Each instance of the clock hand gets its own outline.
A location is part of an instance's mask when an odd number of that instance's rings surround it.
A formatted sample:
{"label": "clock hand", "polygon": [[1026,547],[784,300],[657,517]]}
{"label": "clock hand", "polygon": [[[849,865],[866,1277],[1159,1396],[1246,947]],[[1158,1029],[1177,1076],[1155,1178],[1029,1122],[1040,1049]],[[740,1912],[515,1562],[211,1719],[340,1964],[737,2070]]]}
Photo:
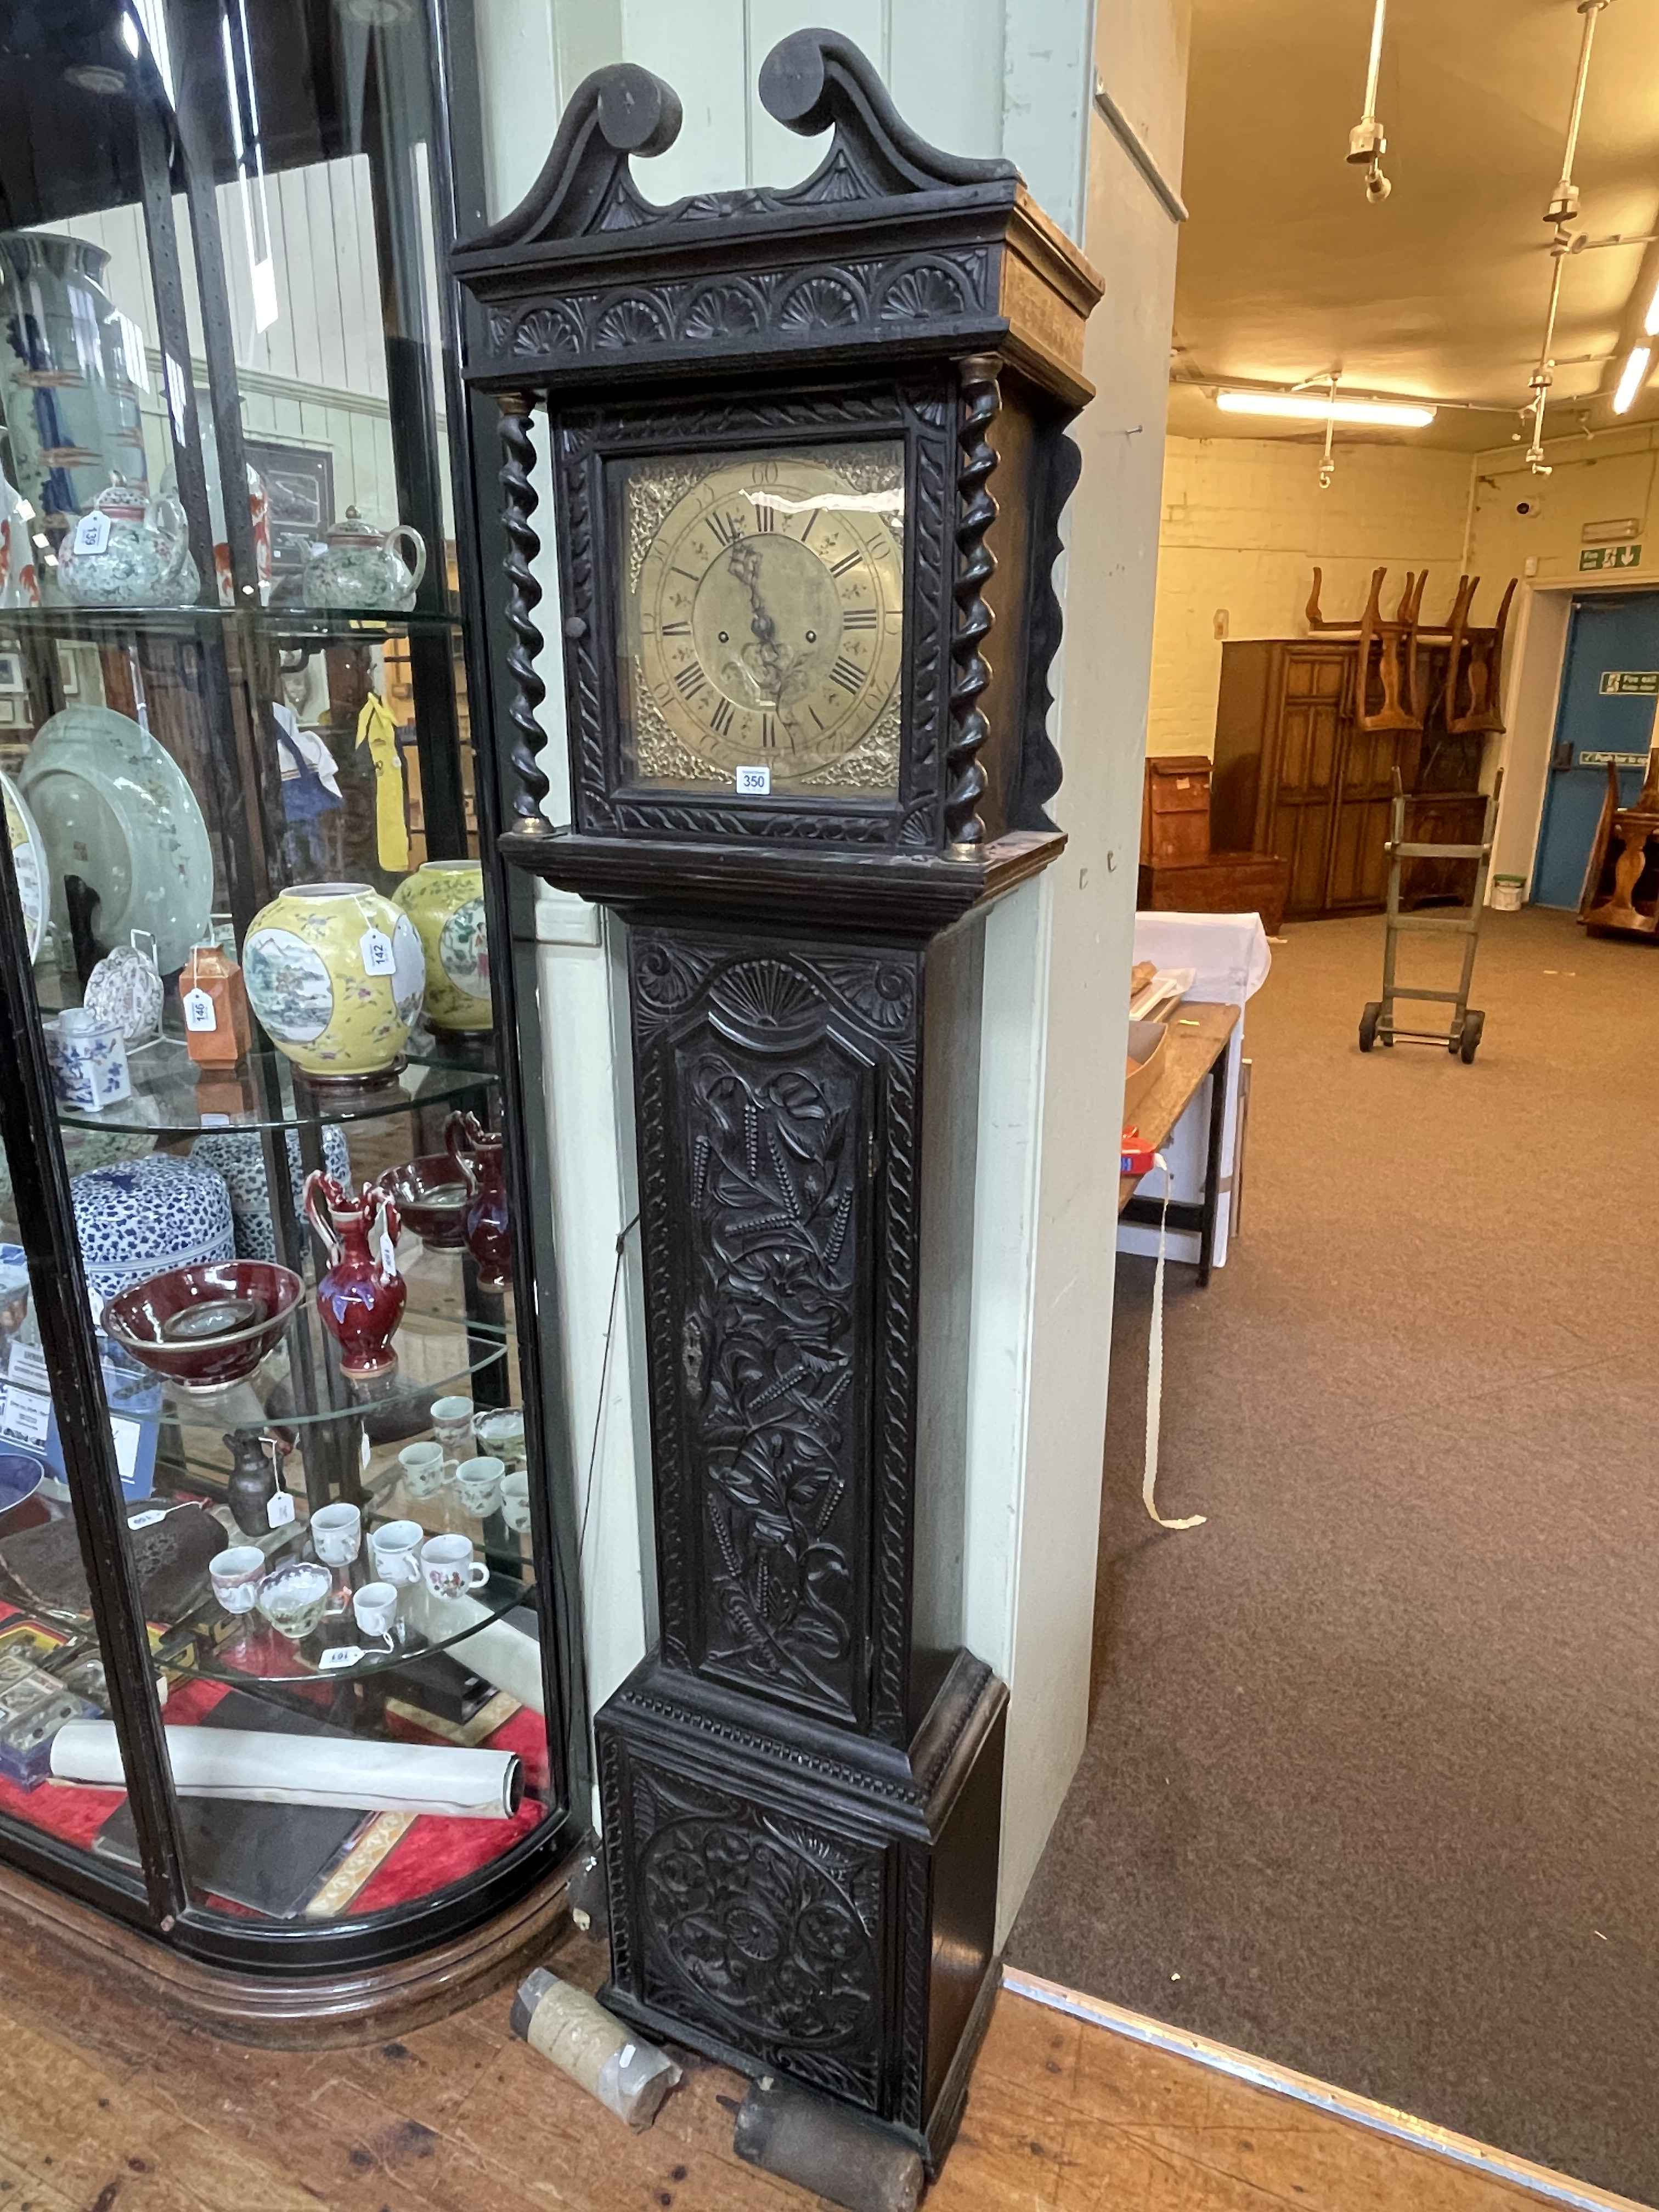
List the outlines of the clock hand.
{"label": "clock hand", "polygon": [[732,573],[748,591],[751,610],[751,630],[757,642],[754,653],[764,672],[767,686],[775,704],[792,657],[778,639],[775,623],[768,612],[760,589],[762,562],[758,544],[741,538],[733,542],[727,556]]}

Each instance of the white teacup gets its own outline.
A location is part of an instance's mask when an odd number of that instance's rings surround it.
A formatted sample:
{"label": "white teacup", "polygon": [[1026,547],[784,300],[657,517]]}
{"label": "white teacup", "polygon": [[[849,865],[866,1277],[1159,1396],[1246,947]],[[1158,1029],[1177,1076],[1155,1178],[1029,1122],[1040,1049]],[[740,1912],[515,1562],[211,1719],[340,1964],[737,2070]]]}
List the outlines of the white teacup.
{"label": "white teacup", "polygon": [[434,1400],[430,1412],[434,1437],[444,1455],[452,1460],[470,1456],[473,1448],[474,1404],[470,1396],[444,1395]]}
{"label": "white teacup", "polygon": [[442,1486],[446,1470],[445,1455],[443,1444],[430,1439],[404,1446],[398,1455],[404,1487],[410,1499],[428,1498]]}
{"label": "white teacup", "polygon": [[495,1512],[501,1499],[505,1468],[501,1458],[484,1455],[463,1461],[455,1472],[462,1510],[471,1517],[483,1518]]}
{"label": "white teacup", "polygon": [[507,1474],[501,1485],[501,1510],[507,1528],[519,1533],[527,1532],[531,1526],[531,1510],[529,1492],[529,1477],[526,1471],[520,1470]]}
{"label": "white teacup", "polygon": [[285,1640],[296,1646],[313,1632],[321,1620],[333,1582],[328,1569],[313,1562],[295,1561],[280,1567],[265,1577],[259,1589],[258,1608]]}
{"label": "white teacup", "polygon": [[340,1501],[319,1509],[312,1515],[309,1524],[311,1536],[318,1558],[329,1566],[348,1565],[360,1555],[362,1536],[361,1508],[353,1504]]}
{"label": "white teacup", "polygon": [[377,1581],[365,1584],[356,1592],[353,1600],[353,1610],[358,1628],[366,1637],[390,1638],[397,1617],[398,1589],[390,1582]]}
{"label": "white teacup", "polygon": [[403,1518],[385,1523],[371,1531],[368,1541],[374,1576],[382,1583],[402,1587],[412,1586],[421,1579],[420,1550],[426,1534],[420,1522]]}
{"label": "white teacup", "polygon": [[257,1546],[240,1545],[218,1553],[209,1563],[209,1574],[216,1597],[227,1613],[241,1614],[254,1609],[267,1565],[264,1553]]}
{"label": "white teacup", "polygon": [[474,1560],[472,1540],[463,1534],[446,1534],[429,1538],[420,1548],[422,1577],[432,1596],[441,1601],[453,1601],[472,1589],[481,1588],[489,1579],[489,1570],[483,1561]]}

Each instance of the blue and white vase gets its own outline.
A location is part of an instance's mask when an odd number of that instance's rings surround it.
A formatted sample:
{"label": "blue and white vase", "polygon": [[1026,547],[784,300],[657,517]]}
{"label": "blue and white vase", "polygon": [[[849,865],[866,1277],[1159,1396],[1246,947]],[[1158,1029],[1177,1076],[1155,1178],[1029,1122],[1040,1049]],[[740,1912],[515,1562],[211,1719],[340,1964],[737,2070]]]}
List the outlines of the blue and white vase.
{"label": "blue and white vase", "polygon": [[165,1153],[106,1167],[74,1177],[70,1189],[86,1278],[95,1310],[118,1291],[176,1267],[228,1261],[236,1256],[231,1199],[223,1177],[206,1164]]}
{"label": "blue and white vase", "polygon": [[[210,1132],[194,1139],[189,1158],[221,1175],[228,1190],[234,1218],[236,1253],[239,1258],[274,1261],[277,1258],[275,1230],[259,1137],[251,1131]],[[349,1187],[352,1173],[344,1131],[331,1123],[323,1129],[323,1152],[328,1174]],[[296,1131],[289,1130],[285,1139],[294,1206],[298,1218],[302,1206],[305,1175]]]}
{"label": "blue and white vase", "polygon": [[74,1110],[94,1113],[131,1097],[131,1087],[125,1045],[120,1030],[85,1007],[66,1008],[43,1028],[58,1102]]}

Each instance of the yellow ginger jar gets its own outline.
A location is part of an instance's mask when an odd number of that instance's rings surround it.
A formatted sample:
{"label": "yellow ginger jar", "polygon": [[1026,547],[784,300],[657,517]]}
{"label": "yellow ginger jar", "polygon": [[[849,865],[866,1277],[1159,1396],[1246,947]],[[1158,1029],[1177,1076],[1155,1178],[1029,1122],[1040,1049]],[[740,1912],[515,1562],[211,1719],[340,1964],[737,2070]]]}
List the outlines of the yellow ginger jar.
{"label": "yellow ginger jar", "polygon": [[398,885],[392,898],[417,929],[426,960],[425,1013],[428,1024],[435,1030],[475,1032],[492,1026],[488,933],[481,864],[469,860],[429,860]]}
{"label": "yellow ginger jar", "polygon": [[359,1084],[394,1073],[422,1006],[425,966],[420,937],[408,916],[370,886],[358,882],[289,886],[252,920],[242,948],[243,975],[250,1006],[274,1044],[313,1081]]}

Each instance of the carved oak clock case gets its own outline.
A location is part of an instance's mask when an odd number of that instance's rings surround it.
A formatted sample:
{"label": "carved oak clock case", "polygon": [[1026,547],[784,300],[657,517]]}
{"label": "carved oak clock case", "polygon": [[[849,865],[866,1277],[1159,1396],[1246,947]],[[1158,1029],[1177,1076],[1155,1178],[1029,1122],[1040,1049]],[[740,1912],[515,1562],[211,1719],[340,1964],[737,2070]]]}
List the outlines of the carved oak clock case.
{"label": "carved oak clock case", "polygon": [[[458,252],[468,382],[501,408],[507,642],[492,708],[513,729],[513,861],[618,912],[629,939],[660,1620],[655,1648],[596,1717],[611,1929],[611,2005],[645,2029],[845,2100],[939,2158],[956,2126],[990,1997],[1006,1692],[964,1644],[963,1591],[983,915],[1064,844],[1046,811],[1060,773],[1045,726],[1060,616],[1049,579],[1078,461],[1064,426],[1086,398],[1081,337],[1099,281],[1029,199],[1011,166],[940,154],[902,123],[863,55],[832,33],[799,32],[768,57],[759,86],[768,111],[802,135],[835,134],[804,184],[652,204],[629,164],[672,143],[680,115],[671,88],[635,66],[600,70],[575,94],[538,183],[520,209]],[[574,819],[558,829],[544,817],[534,459],[542,438],[552,461]]]}

